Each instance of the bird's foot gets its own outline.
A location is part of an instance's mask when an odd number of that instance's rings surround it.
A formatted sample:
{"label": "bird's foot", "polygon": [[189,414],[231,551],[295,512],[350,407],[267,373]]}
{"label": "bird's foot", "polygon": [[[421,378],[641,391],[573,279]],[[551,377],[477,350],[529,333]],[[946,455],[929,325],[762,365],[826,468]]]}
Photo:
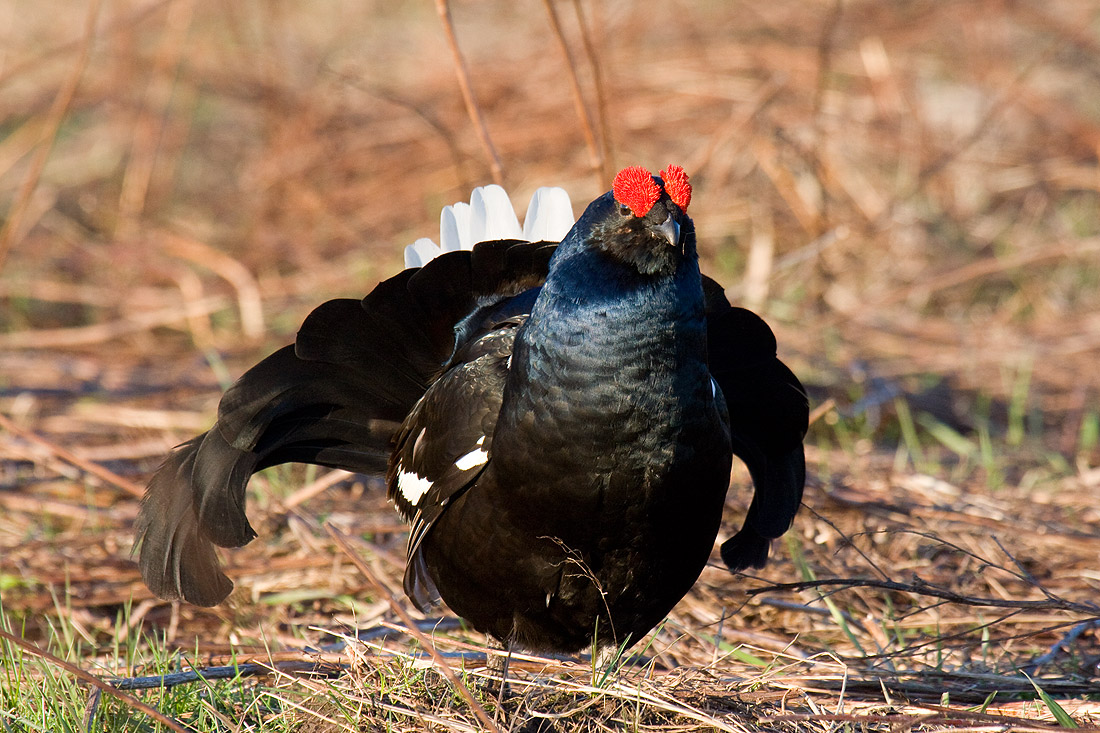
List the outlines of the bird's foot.
{"label": "bird's foot", "polygon": [[498,707],[509,694],[509,687],[507,681],[513,646],[511,642],[507,644],[501,644],[493,640],[490,645],[495,648],[487,650],[486,659],[487,675],[484,682],[483,690],[488,694],[497,696]]}

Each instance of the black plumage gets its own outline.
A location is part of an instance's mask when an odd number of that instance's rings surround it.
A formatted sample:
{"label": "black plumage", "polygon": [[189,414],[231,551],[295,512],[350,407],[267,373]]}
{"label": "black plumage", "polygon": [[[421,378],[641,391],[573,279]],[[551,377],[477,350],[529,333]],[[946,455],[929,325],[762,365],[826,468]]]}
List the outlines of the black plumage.
{"label": "black plumage", "polygon": [[722,546],[722,558],[732,570],[764,565],[771,540],[787,530],[802,499],[807,402],[799,381],[776,357],[775,336],[758,316],[728,304],[720,286],[698,272],[693,221],[685,214],[691,191],[681,170],[670,168],[661,179],[627,168],[612,191],[593,202],[559,245],[500,240],[445,254],[383,282],[361,301],[331,300],[308,316],[293,345],[278,351],[241,377],[222,399],[216,426],[176,449],[151,481],[138,523],[143,577],[156,594],[204,605],[219,603],[233,586],[219,568],[213,545],[240,547],[255,535],[244,513],[244,487],[254,470],[294,460],[370,473],[386,472],[389,495],[412,526],[404,588],[422,610],[439,597],[481,631],[527,648],[572,651],[592,641],[598,627],[601,645],[638,639],[660,621],[693,584],[710,555],[720,522],[733,453],[747,464],[756,489],[742,530]]}

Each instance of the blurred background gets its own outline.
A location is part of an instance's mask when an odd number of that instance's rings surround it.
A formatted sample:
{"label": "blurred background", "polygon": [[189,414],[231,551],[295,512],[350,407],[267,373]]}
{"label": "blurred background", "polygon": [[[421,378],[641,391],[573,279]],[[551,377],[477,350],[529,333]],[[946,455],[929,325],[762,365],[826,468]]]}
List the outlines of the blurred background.
{"label": "blurred background", "polygon": [[[1008,399],[1025,382],[1025,430],[1043,430],[1067,461],[1095,448],[1100,322],[1097,155],[1100,144],[1100,5],[1079,0],[1039,4],[978,0],[951,2],[553,2],[556,34],[544,2],[455,2],[452,19],[496,165],[467,114],[444,29],[432,2],[242,2],[97,0],[91,3],[44,2],[2,6],[0,205],[6,216],[0,247],[0,396],[9,415],[49,417],[70,398],[126,384],[171,387],[180,379],[206,384],[214,357],[248,361],[289,338],[305,313],[325,296],[361,294],[401,266],[401,248],[418,236],[436,236],[438,209],[497,177],[521,210],[537,185],[565,186],[578,214],[621,166],[683,164],[695,183],[694,211],[705,269],[728,286],[731,297],[765,315],[780,334],[781,350],[808,381],[848,394],[855,383],[908,393],[928,390],[902,378],[933,373],[946,382],[930,412],[963,428],[974,407],[960,391]],[[214,393],[185,405],[210,410]]]}
{"label": "blurred background", "polygon": [[[133,597],[161,624],[169,618],[141,587],[127,553],[136,500],[111,479],[96,478],[80,462],[92,462],[139,488],[170,447],[211,425],[222,389],[257,359],[290,340],[306,313],[328,297],[361,295],[401,267],[403,246],[421,236],[437,237],[440,206],[468,198],[471,187],[500,180],[521,212],[538,185],[564,186],[578,215],[622,166],[681,164],[689,171],[703,270],[727,286],[731,299],[761,313],[777,333],[781,356],[809,386],[816,419],[807,442],[811,473],[806,502],[833,520],[806,511],[795,529],[821,573],[845,573],[834,556],[847,510],[856,529],[869,522],[867,507],[915,503],[949,512],[984,506],[974,537],[997,531],[1078,538],[1032,552],[1032,567],[1077,568],[1067,588],[1097,597],[1095,529],[1100,516],[1100,3],[1088,0],[904,0],[666,0],[454,0],[451,19],[482,129],[469,114],[446,28],[432,1],[0,0],[0,477],[0,570],[7,606],[30,614],[57,606],[46,591],[66,582],[87,629],[102,628],[114,605]],[[331,560],[315,558],[316,536],[275,522],[265,535],[278,549],[250,548],[232,556],[249,593],[309,586],[302,573],[332,571]],[[351,488],[320,496],[311,510],[366,532],[391,533],[394,577],[400,576],[401,527],[377,490],[348,480]],[[286,517],[285,496],[319,474],[288,468],[254,483],[258,516]],[[920,554],[916,539],[897,542],[934,579],[935,553]],[[227,621],[227,611],[190,611],[183,618]],[[264,580],[276,555],[293,574]],[[731,525],[744,508],[744,493],[732,496]]]}

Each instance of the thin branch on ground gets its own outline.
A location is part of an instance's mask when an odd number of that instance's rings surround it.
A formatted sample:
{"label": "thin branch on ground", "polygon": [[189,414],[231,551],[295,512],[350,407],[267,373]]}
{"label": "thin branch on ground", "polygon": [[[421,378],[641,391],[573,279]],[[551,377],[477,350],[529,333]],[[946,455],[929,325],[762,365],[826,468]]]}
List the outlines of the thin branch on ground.
{"label": "thin branch on ground", "polygon": [[745,590],[750,597],[771,592],[784,592],[826,588],[834,589],[871,588],[935,597],[961,605],[1016,609],[1020,610],[1067,611],[1084,614],[1090,617],[1100,617],[1100,605],[1069,601],[1055,597],[1044,600],[1020,600],[974,597],[929,584],[917,578],[913,583],[902,583],[890,581],[867,579],[827,579],[775,584]]}

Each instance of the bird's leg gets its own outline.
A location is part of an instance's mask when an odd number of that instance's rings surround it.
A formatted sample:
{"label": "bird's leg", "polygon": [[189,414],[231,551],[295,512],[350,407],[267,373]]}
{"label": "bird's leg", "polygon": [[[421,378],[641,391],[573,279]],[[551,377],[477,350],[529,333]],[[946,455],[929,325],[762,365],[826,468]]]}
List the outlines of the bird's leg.
{"label": "bird's leg", "polygon": [[591,650],[593,686],[603,686],[613,676],[619,676],[627,667],[641,669],[657,663],[656,657],[649,657],[639,651],[627,652],[631,645],[629,638],[620,645],[613,644],[600,646],[594,642]]}
{"label": "bird's leg", "polygon": [[601,645],[594,643],[592,648],[591,657],[593,661],[593,683],[595,684],[607,678],[615,668],[620,658],[622,650],[616,644],[605,645]]}
{"label": "bird's leg", "polygon": [[491,691],[495,681],[494,677],[499,676],[500,680],[497,695],[498,708],[502,702],[507,692],[507,677],[514,645],[514,640],[510,638],[505,644],[493,639],[491,645],[497,647],[506,654],[497,654],[491,653],[487,654],[487,668],[492,676],[487,682],[487,691]]}
{"label": "bird's leg", "polygon": [[613,625],[611,629],[610,639],[601,637],[600,619],[598,617],[593,637],[590,656],[592,661],[592,681],[594,685],[600,684],[608,678],[625,650],[626,644],[620,646],[617,641]]}

